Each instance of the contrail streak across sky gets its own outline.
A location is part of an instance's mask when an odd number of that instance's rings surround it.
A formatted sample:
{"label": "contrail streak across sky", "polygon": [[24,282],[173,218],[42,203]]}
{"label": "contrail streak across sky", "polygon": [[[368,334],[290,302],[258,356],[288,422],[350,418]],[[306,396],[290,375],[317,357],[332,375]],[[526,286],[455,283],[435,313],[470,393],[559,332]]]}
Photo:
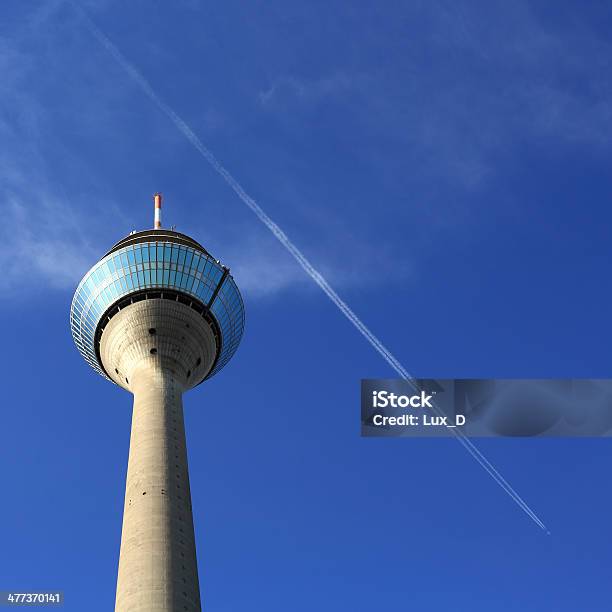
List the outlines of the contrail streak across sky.
{"label": "contrail streak across sky", "polygon": [[[176,127],[239,197],[287,250],[302,268],[321,289],[371,345],[387,362],[400,377],[408,381],[414,388],[419,389],[416,381],[375,335],[368,328],[342,299],[284,232],[242,187],[204,144],[183,119],[167,104],[159,97],[150,84],[132,63],[128,61],[114,44],[92,21],[82,8],[71,2],[82,16],[88,27],[99,42],[111,55],[129,76],[173,123]],[[451,429],[456,438],[470,454],[523,511],[546,533],[550,533],[545,525],[530,507],[465,434],[457,429]],[[440,410],[433,404],[433,411],[440,415]]]}

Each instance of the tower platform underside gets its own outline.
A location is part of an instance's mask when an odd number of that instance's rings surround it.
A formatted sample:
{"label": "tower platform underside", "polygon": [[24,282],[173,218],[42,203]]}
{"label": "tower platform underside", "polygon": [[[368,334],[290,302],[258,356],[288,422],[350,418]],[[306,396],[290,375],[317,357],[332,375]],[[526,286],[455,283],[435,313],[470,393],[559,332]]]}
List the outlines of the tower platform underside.
{"label": "tower platform underside", "polygon": [[215,360],[218,348],[213,327],[201,314],[181,302],[159,298],[142,300],[126,306],[114,315],[103,330],[100,341],[100,359],[107,375],[118,385],[132,392],[134,378],[140,370],[160,369],[171,376],[187,390],[202,381],[208,374]]}

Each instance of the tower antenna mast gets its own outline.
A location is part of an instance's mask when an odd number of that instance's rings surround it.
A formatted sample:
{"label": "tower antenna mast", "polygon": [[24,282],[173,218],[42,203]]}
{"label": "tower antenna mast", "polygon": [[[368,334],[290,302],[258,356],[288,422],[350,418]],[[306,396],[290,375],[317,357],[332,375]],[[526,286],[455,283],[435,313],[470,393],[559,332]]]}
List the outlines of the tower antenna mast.
{"label": "tower antenna mast", "polygon": [[161,193],[158,192],[154,194],[154,205],[155,209],[154,214],[154,229],[161,229],[161,215],[162,197]]}

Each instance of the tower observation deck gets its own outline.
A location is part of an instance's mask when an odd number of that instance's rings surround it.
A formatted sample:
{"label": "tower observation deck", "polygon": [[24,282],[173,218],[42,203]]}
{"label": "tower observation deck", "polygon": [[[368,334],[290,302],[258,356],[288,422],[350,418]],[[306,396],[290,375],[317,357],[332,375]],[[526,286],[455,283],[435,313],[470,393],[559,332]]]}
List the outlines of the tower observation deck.
{"label": "tower observation deck", "polygon": [[134,395],[132,423],[115,606],[117,612],[180,612],[201,610],[182,403],[182,394],[220,371],[235,353],[242,336],[244,325],[244,307],[239,291],[228,269],[210,255],[204,247],[187,235],[161,228],[159,213],[162,198],[156,194],[156,229],[135,232],[120,241],[90,269],[78,285],[71,305],[70,320],[73,338],[84,359],[100,374]]}

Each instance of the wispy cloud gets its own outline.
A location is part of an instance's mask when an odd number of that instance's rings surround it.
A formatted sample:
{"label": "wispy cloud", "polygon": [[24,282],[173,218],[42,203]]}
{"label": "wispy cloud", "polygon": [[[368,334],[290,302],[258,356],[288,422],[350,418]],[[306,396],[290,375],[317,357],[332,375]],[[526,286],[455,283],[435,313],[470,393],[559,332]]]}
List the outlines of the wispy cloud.
{"label": "wispy cloud", "polygon": [[[285,73],[256,94],[262,108],[280,113],[285,121],[302,121],[290,115],[304,105],[339,96],[350,111],[335,117],[336,129],[359,132],[370,146],[364,153],[372,165],[380,164],[380,173],[402,180],[408,159],[412,175],[430,183],[434,180],[459,183],[467,189],[478,188],[496,173],[500,156],[522,146],[549,144],[551,148],[585,146],[608,147],[612,141],[612,76],[608,66],[612,45],[583,21],[572,19],[571,26],[540,17],[528,2],[492,3],[485,9],[481,3],[455,3],[443,1],[421,4],[409,20],[394,28],[380,15],[382,28],[372,34],[369,44],[376,40],[383,63],[363,62],[358,76],[348,70],[309,79]],[[380,147],[395,154],[378,154]]]}
{"label": "wispy cloud", "polygon": [[60,201],[46,197],[42,200],[31,192],[25,200],[5,193],[1,195],[6,206],[2,229],[0,236],[3,246],[0,252],[0,264],[3,270],[0,280],[0,287],[4,290],[19,290],[19,295],[46,288],[61,289],[74,288],[82,275],[101,253],[85,239],[86,220],[75,219],[73,215],[74,210]]}
{"label": "wispy cloud", "polygon": [[468,184],[477,183],[495,169],[496,154],[506,152],[516,145],[547,144],[554,148],[580,146],[609,146],[612,135],[612,78],[609,73],[608,60],[612,47],[591,30],[573,21],[571,29],[536,16],[529,4],[519,2],[496,5],[499,10],[490,10],[482,14],[476,6],[448,4],[446,10],[438,10],[432,22],[431,41],[442,51],[454,54],[453,66],[461,76],[456,79],[439,65],[431,68],[438,76],[423,81],[430,94],[422,117],[420,133],[428,148],[448,165],[440,168],[455,167]]}
{"label": "wispy cloud", "polygon": [[[211,252],[229,267],[241,290],[248,298],[260,300],[276,299],[289,292],[314,293],[316,288],[288,256],[285,251],[269,234],[250,224],[225,226],[217,224],[214,234],[210,234],[204,227],[192,226],[193,232]],[[300,237],[300,247],[315,254],[317,267],[327,279],[343,291],[358,290],[367,287],[370,291],[390,282],[395,283],[409,281],[415,277],[415,271],[409,264],[405,255],[399,256],[391,247],[379,244],[373,246],[353,235],[330,217],[325,228],[318,228],[316,243],[304,235]]]}
{"label": "wispy cloud", "polygon": [[308,280],[297,266],[264,237],[260,239],[252,238],[236,247],[227,249],[226,260],[231,266],[232,273],[241,290],[245,295],[256,299],[277,297],[281,292],[309,288]]}
{"label": "wispy cloud", "polygon": [[[20,299],[29,292],[53,289],[67,290],[74,287],[82,275],[103,252],[104,234],[103,214],[124,217],[113,202],[102,202],[99,196],[87,190],[87,178],[81,186],[83,191],[78,195],[64,189],[61,180],[54,178],[50,161],[63,163],[74,172],[83,173],[84,167],[80,164],[78,151],[68,151],[58,141],[49,149],[50,135],[46,132],[51,116],[39,94],[32,86],[40,69],[36,54],[22,50],[34,28],[40,28],[60,6],[61,2],[51,2],[44,6],[19,30],[24,39],[0,37],[0,191],[3,213],[0,228],[0,265],[4,271],[0,278],[0,287],[8,298]],[[55,157],[49,160],[50,150]]]}
{"label": "wispy cloud", "polygon": [[323,76],[317,79],[309,79],[290,75],[280,76],[266,89],[259,92],[258,99],[263,106],[281,105],[287,103],[314,104],[324,99],[341,95],[357,87],[361,78],[357,76],[349,76],[345,74],[340,73],[329,76]]}

